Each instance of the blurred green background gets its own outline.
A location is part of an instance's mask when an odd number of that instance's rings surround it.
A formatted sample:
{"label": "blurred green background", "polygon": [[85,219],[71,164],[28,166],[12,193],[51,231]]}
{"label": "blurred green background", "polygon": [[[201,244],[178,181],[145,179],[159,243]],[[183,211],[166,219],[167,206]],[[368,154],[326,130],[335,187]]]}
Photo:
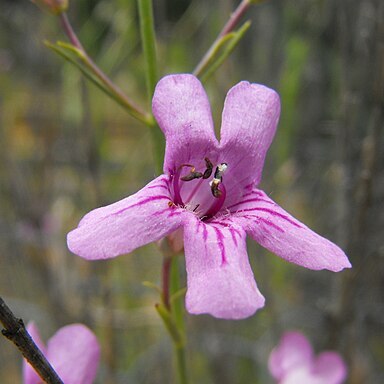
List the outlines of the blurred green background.
{"label": "blurred green background", "polygon": [[[284,330],[300,329],[310,338],[316,350],[338,349],[347,361],[350,373],[348,383],[384,383],[384,241],[383,177],[384,151],[384,3],[380,0],[270,0],[252,8],[246,15],[253,25],[229,60],[205,84],[218,128],[224,98],[228,89],[240,80],[263,83],[279,91],[282,101],[282,112],[277,135],[268,155],[261,187],[286,209],[315,230],[340,245],[349,255],[354,269],[336,274],[325,271],[310,271],[281,260],[250,241],[248,249],[256,280],[267,301],[265,308],[249,319],[241,321],[224,321],[205,316],[186,315],[188,335],[188,361],[192,383],[272,383],[265,363]],[[66,323],[83,322],[94,330],[102,344],[103,354],[97,383],[172,383],[172,347],[153,306],[159,299],[156,292],[142,285],[143,281],[160,282],[161,256],[154,243],[132,253],[106,262],[87,262],[69,253],[66,247],[66,233],[76,225],[83,214],[94,208],[117,200],[135,192],[156,175],[149,131],[82,77],[78,71],[45,47],[42,40],[65,40],[56,19],[25,0],[0,0],[0,293],[15,313],[26,321],[35,320],[45,339]],[[132,0],[71,0],[69,16],[85,47],[102,69],[128,94],[148,109],[136,3]],[[192,71],[239,2],[228,0],[154,0],[160,74]],[[21,358],[16,348],[4,338],[0,342],[0,383],[20,383]],[[179,270],[185,282],[183,261]]]}

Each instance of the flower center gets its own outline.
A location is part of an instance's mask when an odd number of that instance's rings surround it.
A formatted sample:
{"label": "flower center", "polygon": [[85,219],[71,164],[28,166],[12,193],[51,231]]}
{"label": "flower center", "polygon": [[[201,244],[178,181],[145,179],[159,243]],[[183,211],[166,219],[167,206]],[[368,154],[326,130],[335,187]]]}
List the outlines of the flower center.
{"label": "flower center", "polygon": [[[211,178],[214,166],[208,157],[205,158],[205,169],[197,170],[195,166],[191,164],[181,164],[173,176],[173,203],[194,212],[203,220],[208,220],[217,214],[223,206],[226,196],[226,191],[223,182],[223,175],[228,167],[227,163],[219,163],[216,167],[213,177]],[[189,172],[185,172],[185,169],[189,169]]]}

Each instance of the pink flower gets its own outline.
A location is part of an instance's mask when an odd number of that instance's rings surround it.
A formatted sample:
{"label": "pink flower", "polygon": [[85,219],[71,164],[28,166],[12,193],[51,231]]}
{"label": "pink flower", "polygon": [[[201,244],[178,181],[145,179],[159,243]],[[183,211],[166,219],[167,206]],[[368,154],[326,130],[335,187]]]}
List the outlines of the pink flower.
{"label": "pink flower", "polygon": [[[66,326],[58,330],[48,341],[46,347],[42,341],[39,332],[34,323],[29,323],[27,329],[32,338],[56,371],[59,376],[65,384],[92,384],[96,376],[98,366],[100,357],[100,349],[99,344],[94,334],[85,326],[81,324],[74,324]],[[40,378],[28,362],[24,359],[23,364],[23,384],[38,384],[42,382]]]}
{"label": "pink flower", "polygon": [[270,372],[279,384],[341,384],[346,379],[347,373],[347,368],[342,358],[338,353],[330,351],[323,352],[316,357],[313,352],[312,348],[305,336],[298,332],[286,332],[282,338],[279,345],[273,349],[270,355],[268,364]]}
{"label": "pink flower", "polygon": [[315,233],[282,209],[257,187],[260,181],[265,157],[274,135],[280,112],[279,98],[276,92],[262,85],[241,82],[228,91],[223,110],[220,144],[216,138],[208,98],[199,80],[191,75],[181,74],[164,77],[157,85],[153,99],[153,113],[166,137],[164,173],[135,194],[109,206],[96,209],[85,216],[77,228],[68,234],[68,247],[74,253],[89,260],[111,258],[132,251],[136,248],[169,235],[182,227],[187,273],[186,307],[189,312],[195,314],[208,313],[218,318],[237,319],[248,317],[263,306],[265,300],[259,291],[249,264],[246,246],[246,233],[263,246],[286,260],[314,270],[325,269],[337,271],[351,266],[342,249]]}

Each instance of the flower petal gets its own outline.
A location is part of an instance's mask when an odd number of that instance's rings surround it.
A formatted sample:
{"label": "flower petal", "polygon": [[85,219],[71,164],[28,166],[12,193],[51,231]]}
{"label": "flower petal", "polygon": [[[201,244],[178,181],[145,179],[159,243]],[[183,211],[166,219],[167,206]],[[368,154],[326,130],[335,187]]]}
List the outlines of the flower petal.
{"label": "flower petal", "polygon": [[276,380],[280,380],[290,372],[290,371],[300,369],[304,367],[310,367],[312,362],[313,354],[312,348],[306,337],[299,332],[286,332],[282,338],[278,346],[273,349],[270,355],[268,363],[268,368],[272,375]]}
{"label": "flower petal", "polygon": [[100,357],[100,349],[99,344],[95,336],[88,328],[81,324],[72,324],[62,328],[48,341],[47,350],[47,357],[65,384],[92,384],[96,376],[98,366]]}
{"label": "flower petal", "polygon": [[179,74],[166,76],[160,80],[155,89],[152,106],[153,113],[159,125],[166,137],[166,148],[164,166],[164,172],[168,173],[184,163],[192,163],[197,166],[196,161],[201,161],[204,165],[204,158],[215,156],[211,153],[217,148],[217,140],[215,136],[210,106],[207,96],[203,87],[199,80],[192,75],[186,74]]}
{"label": "flower petal", "polygon": [[187,273],[187,282],[186,307],[189,312],[195,314],[207,313],[219,318],[232,319],[239,319],[248,317],[264,305],[264,298],[259,291],[249,264],[245,241],[246,235],[243,229],[238,226],[224,227],[218,222],[206,224],[194,216],[190,216],[189,222],[184,226],[184,243]]}
{"label": "flower petal", "polygon": [[157,241],[175,230],[181,225],[183,210],[173,206],[169,206],[170,198],[167,176],[161,175],[135,194],[111,205],[93,210],[82,219],[78,227],[69,233],[67,238],[68,248],[74,253],[89,260],[110,258],[130,252],[138,247],[153,241]]}
{"label": "flower petal", "polygon": [[335,352],[331,351],[325,351],[318,356],[315,361],[312,372],[321,380],[320,384],[339,384],[343,383],[347,376],[347,368],[345,363],[339,354]]}
{"label": "flower petal", "polygon": [[280,113],[280,102],[278,94],[271,89],[264,86],[243,81],[236,85],[228,92],[223,109],[220,146],[221,150],[220,162],[225,162],[229,165],[224,179],[228,196],[233,195],[232,189],[243,188],[252,183],[258,184],[260,182],[265,156],[274,136]]}
{"label": "flower petal", "polygon": [[[41,379],[32,366],[23,358],[23,384],[37,384],[41,382]],[[43,354],[46,355],[46,348],[42,340],[38,329],[34,322],[29,322],[26,328],[33,340]]]}
{"label": "flower petal", "polygon": [[243,197],[243,201],[237,204],[233,204],[229,209],[237,216],[236,221],[240,221],[242,225],[251,236],[260,244],[267,249],[288,261],[314,270],[326,269],[337,272],[345,268],[350,268],[351,265],[346,255],[338,246],[314,232],[285,211],[272,200],[261,190],[254,189],[253,191]]}
{"label": "flower petal", "polygon": [[303,366],[288,372],[288,373],[282,380],[277,383],[282,384],[331,384],[329,383],[325,383],[320,379],[312,374],[311,369],[311,367]]}

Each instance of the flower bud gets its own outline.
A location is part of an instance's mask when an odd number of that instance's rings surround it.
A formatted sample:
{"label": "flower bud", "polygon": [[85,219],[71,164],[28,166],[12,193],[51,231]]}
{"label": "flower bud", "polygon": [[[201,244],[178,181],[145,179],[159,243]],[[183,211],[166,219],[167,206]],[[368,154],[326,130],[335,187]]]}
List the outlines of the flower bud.
{"label": "flower bud", "polygon": [[30,0],[34,3],[43,9],[47,10],[48,11],[53,14],[58,15],[67,10],[68,6],[68,0]]}

